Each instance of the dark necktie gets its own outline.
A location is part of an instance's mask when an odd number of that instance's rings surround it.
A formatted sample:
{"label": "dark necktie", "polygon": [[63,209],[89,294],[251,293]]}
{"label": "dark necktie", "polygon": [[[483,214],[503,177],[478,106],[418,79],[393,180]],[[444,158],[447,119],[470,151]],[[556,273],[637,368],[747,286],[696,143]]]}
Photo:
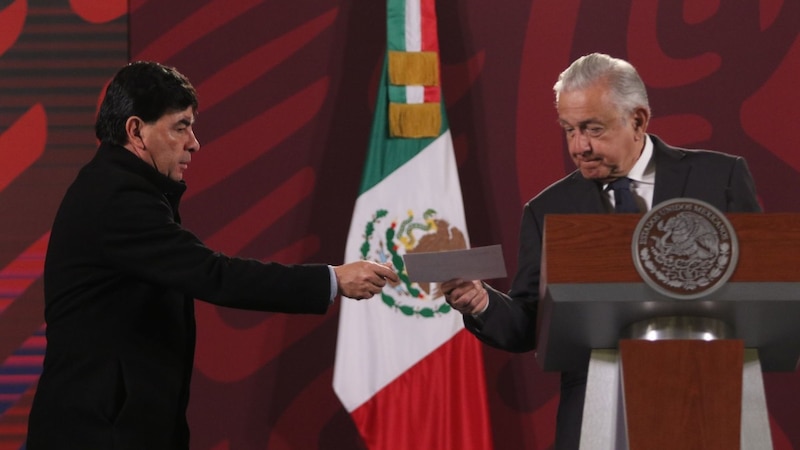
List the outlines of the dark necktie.
{"label": "dark necktie", "polygon": [[630,189],[631,179],[624,177],[615,180],[609,184],[608,189],[614,190],[615,206],[615,212],[620,213],[638,213],[639,209],[634,198],[633,194]]}

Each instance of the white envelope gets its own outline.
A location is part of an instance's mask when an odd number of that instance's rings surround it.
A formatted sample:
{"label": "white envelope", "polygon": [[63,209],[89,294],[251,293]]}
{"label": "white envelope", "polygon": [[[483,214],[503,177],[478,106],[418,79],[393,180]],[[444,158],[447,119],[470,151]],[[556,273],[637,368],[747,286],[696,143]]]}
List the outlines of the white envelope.
{"label": "white envelope", "polygon": [[405,254],[403,257],[407,273],[411,281],[418,282],[444,282],[451,279],[458,278],[466,280],[485,280],[506,277],[506,272],[501,245],[487,246],[460,250]]}

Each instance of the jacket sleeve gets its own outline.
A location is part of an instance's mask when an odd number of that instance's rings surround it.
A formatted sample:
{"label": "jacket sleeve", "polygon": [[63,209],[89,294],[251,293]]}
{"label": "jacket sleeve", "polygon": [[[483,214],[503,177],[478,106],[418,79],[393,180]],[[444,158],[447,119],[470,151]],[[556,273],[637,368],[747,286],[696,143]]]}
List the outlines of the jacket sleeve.
{"label": "jacket sleeve", "polygon": [[491,346],[513,352],[522,352],[534,349],[536,342],[536,326],[539,291],[542,232],[543,227],[542,218],[535,216],[533,207],[530,202],[524,209],[520,229],[518,261],[518,269],[508,295],[485,285],[489,296],[489,307],[478,317],[464,316],[466,328],[482,341]]}
{"label": "jacket sleeve", "polygon": [[119,269],[122,274],[177,290],[187,295],[219,305],[252,310],[298,313],[324,313],[330,303],[331,287],[329,270],[326,265],[289,265],[228,256],[207,247],[199,238],[176,222],[174,213],[166,198],[147,190],[127,189],[112,196],[104,209],[105,213],[101,239],[102,254],[109,264]]}

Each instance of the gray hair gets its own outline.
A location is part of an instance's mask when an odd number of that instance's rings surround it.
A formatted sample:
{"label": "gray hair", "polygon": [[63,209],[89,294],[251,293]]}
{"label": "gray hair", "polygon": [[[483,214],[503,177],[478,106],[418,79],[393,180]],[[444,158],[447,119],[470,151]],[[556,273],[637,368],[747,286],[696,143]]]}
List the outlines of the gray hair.
{"label": "gray hair", "polygon": [[629,113],[639,108],[645,108],[649,113],[650,109],[646,88],[635,68],[627,61],[599,53],[592,53],[579,58],[560,74],[558,80],[553,87],[557,103],[561,93],[566,92],[585,89],[598,82],[605,82],[609,85],[612,101],[620,112]]}

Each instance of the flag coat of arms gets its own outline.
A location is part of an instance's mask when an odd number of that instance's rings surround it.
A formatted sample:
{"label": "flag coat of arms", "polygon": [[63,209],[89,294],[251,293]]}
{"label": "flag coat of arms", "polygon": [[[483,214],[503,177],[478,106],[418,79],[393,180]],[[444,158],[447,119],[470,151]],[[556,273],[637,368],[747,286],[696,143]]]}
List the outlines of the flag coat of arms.
{"label": "flag coat of arms", "polygon": [[342,298],[333,383],[334,389],[370,449],[492,449],[481,347],[479,341],[464,330],[461,315],[446,303],[437,283],[416,283],[407,277],[402,259],[403,254],[468,248],[469,242],[454,151],[439,84],[439,61],[434,0],[387,0],[387,54],[379,87],[370,140],[359,195],[354,208],[345,254],[345,261],[369,260],[392,263],[402,281],[386,286],[380,294],[365,302]]}

